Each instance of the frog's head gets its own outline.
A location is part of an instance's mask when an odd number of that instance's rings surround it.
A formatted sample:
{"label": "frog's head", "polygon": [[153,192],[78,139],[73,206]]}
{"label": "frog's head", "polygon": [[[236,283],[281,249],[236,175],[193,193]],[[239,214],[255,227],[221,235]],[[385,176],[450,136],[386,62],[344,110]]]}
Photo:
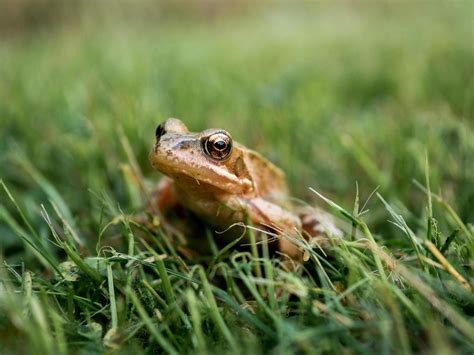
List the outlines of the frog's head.
{"label": "frog's head", "polygon": [[244,157],[241,146],[233,141],[229,133],[221,129],[208,129],[199,133],[189,132],[188,128],[178,119],[170,118],[159,125],[156,130],[156,142],[154,148],[150,154],[150,160],[153,167],[172,178],[179,184],[181,188],[186,188],[185,184],[192,184],[195,189],[196,185],[205,184],[226,192],[236,194],[250,192],[254,187],[245,164]]}

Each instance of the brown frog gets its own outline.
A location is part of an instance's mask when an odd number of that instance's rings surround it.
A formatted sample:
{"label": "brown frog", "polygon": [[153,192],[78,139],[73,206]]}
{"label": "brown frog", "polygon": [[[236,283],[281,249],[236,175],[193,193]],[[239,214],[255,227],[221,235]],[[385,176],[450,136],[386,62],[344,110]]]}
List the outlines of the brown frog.
{"label": "brown frog", "polygon": [[[157,192],[156,206],[160,212],[179,209],[188,211],[216,231],[227,231],[222,234],[216,234],[216,238],[228,242],[242,234],[242,229],[235,224],[249,223],[278,237],[276,242],[272,243],[275,249],[295,260],[301,260],[302,252],[297,241],[303,234],[321,234],[321,228],[314,228],[314,219],[296,212],[288,202],[289,198],[285,175],[281,170],[258,153],[234,141],[229,133],[222,129],[208,129],[199,133],[189,132],[188,128],[178,119],[170,118],[156,128],[156,142],[150,154],[150,159],[152,166],[167,176],[160,182]],[[197,245],[192,241],[189,245]]]}

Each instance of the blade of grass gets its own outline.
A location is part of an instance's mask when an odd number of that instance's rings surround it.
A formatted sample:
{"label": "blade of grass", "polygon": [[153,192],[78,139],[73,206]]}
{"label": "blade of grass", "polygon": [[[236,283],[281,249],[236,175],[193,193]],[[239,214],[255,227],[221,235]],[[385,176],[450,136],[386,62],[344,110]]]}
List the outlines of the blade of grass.
{"label": "blade of grass", "polygon": [[64,355],[68,354],[68,344],[63,326],[64,326],[64,321],[62,317],[55,311],[51,308],[49,308],[50,317],[54,331],[55,339],[55,347],[57,351],[57,354]]}
{"label": "blade of grass", "polygon": [[152,319],[148,315],[146,311],[135,293],[131,289],[127,289],[126,292],[129,296],[132,303],[135,307],[138,314],[141,319],[150,333],[158,344],[168,353],[174,355],[179,355],[178,351],[166,340],[160,332],[158,328],[153,323]]}
{"label": "blade of grass", "polygon": [[[248,229],[247,233],[248,233],[250,247],[254,260],[253,265],[254,263],[254,271],[257,278],[262,278],[263,274],[262,275],[262,270],[259,261],[259,254],[256,241],[256,237],[253,228],[246,228]],[[259,284],[258,288],[261,295],[265,294],[264,286]],[[249,222],[249,218],[247,218],[247,222]],[[248,224],[250,223],[245,223]]]}
{"label": "blade of grass", "polygon": [[[99,272],[95,270],[88,265],[84,261],[81,257],[76,251],[73,246],[70,245],[68,241],[62,241],[57,233],[49,216],[49,215],[43,205],[41,205],[42,209],[42,215],[55,239],[58,244],[66,253],[71,260],[89,277],[96,283],[102,283],[102,277]],[[61,272],[58,274],[62,276]]]}
{"label": "blade of grass", "polygon": [[0,218],[4,220],[6,223],[24,243],[31,247],[35,255],[43,266],[54,271],[62,277],[59,269],[58,268],[59,263],[53,255],[51,254],[40,244],[31,240],[27,233],[20,227],[7,210],[0,204]]}
{"label": "blade of grass", "polygon": [[429,152],[425,151],[425,178],[426,192],[428,203],[427,210],[428,208],[427,225],[427,233],[426,237],[428,241],[432,241],[432,226],[433,214],[432,203],[431,190],[429,174],[429,166],[428,153]]}
{"label": "blade of grass", "polygon": [[267,235],[263,234],[262,237],[263,241],[262,245],[263,259],[265,275],[266,280],[268,280],[267,293],[270,307],[277,315],[279,311],[277,302],[275,289],[274,284],[274,277],[273,266],[270,258],[268,244],[268,239]]}
{"label": "blade of grass", "polygon": [[140,241],[153,256],[154,256],[155,266],[160,276],[162,283],[162,287],[168,307],[172,306],[176,301],[176,297],[173,290],[163,259],[149,246],[147,242],[141,239]]}
{"label": "blade of grass", "polygon": [[[356,182],[356,193],[354,203],[353,211],[353,215],[357,218],[359,218],[359,189],[357,181]],[[352,225],[351,232],[350,240],[352,241],[355,240],[356,235],[357,225],[356,223],[352,222],[351,225]]]}
{"label": "blade of grass", "polygon": [[213,286],[212,290],[215,295],[223,302],[228,306],[232,308],[241,318],[245,320],[250,324],[261,331],[265,334],[270,337],[275,337],[276,335],[272,328],[265,323],[260,320],[257,316],[245,309],[240,305],[224,291],[218,288],[214,287]]}
{"label": "blade of grass", "polygon": [[[325,197],[314,189],[312,188],[308,188],[315,194],[332,207],[338,211],[352,222],[361,228],[363,233],[369,240],[369,241],[375,245],[377,245],[375,240],[366,223],[361,220],[357,218],[340,206],[332,201]],[[386,278],[387,277],[385,272],[381,261],[378,255],[375,252],[373,255],[377,269],[379,273],[382,278]]]}
{"label": "blade of grass", "polygon": [[22,156],[18,156],[17,161],[22,167],[42,189],[53,203],[57,206],[64,216],[70,226],[75,229],[76,225],[74,219],[70,210],[67,204],[64,200],[61,195],[53,185],[36,169],[26,157]]}
{"label": "blade of grass", "polygon": [[459,229],[454,229],[450,235],[448,237],[443,245],[440,250],[440,252],[444,254],[444,253],[448,251],[449,247],[451,244],[456,238],[459,232]]}
{"label": "blade of grass", "polygon": [[431,241],[427,240],[424,243],[430,251],[438,260],[447,272],[458,282],[459,282],[462,287],[468,291],[473,292],[473,288],[463,276],[456,270],[442,254]]}
{"label": "blade of grass", "polygon": [[412,246],[415,251],[419,263],[423,268],[425,270],[429,270],[425,262],[424,262],[420,248],[421,244],[416,236],[406,223],[403,217],[394,210],[392,206],[377,192],[377,196],[381,201],[389,213],[395,220],[394,224],[398,227],[403,231],[410,241]]}
{"label": "blade of grass", "polygon": [[194,291],[189,288],[186,292],[186,297],[193,327],[195,337],[197,345],[198,353],[201,354],[207,354],[208,352],[202,329],[202,325],[200,312],[198,307],[198,303]]}
{"label": "blade of grass", "polygon": [[115,295],[115,289],[114,285],[113,274],[111,265],[108,261],[106,265],[107,269],[108,289],[109,298],[110,300],[110,310],[112,321],[112,328],[115,329],[118,327],[118,322],[117,309]]}
{"label": "blade of grass", "polygon": [[[455,223],[463,232],[469,241],[472,242],[474,238],[473,233],[469,231],[469,230],[451,205],[440,195],[431,192],[431,195],[435,200],[438,203],[446,210]],[[413,179],[413,183],[419,188],[426,193],[429,191],[421,184],[417,181]]]}
{"label": "blade of grass", "polygon": [[380,298],[386,305],[392,317],[395,328],[395,332],[398,336],[397,343],[397,352],[401,354],[411,354],[407,331],[404,322],[403,317],[391,291],[392,287],[388,284],[384,283],[379,283],[378,287],[374,288],[384,296]]}
{"label": "blade of grass", "polygon": [[204,294],[206,301],[209,306],[212,318],[216,324],[219,331],[226,341],[227,341],[233,352],[238,353],[238,347],[237,342],[226,324],[220,313],[210,285],[207,279],[204,269],[201,267],[199,267],[198,271],[202,284]]}
{"label": "blade of grass", "polygon": [[427,301],[455,327],[469,339],[474,342],[474,326],[460,314],[448,303],[440,299],[434,291],[425,282],[403,265],[390,256],[383,250],[377,246],[368,244],[368,247],[377,249],[373,250],[381,257],[389,268],[398,273],[406,279],[414,289],[416,289]]}
{"label": "blade of grass", "polygon": [[34,249],[52,266],[55,271],[58,271],[57,266],[58,262],[52,253],[46,247],[43,243],[42,239],[32,226],[23,211],[18,204],[3,181],[4,180],[0,180],[0,184],[6,193],[12,203],[19,214],[23,222],[27,227],[31,235],[30,239],[27,234],[19,226],[7,210],[0,204],[0,210],[1,216],[17,234],[20,238]]}
{"label": "blade of grass", "polygon": [[52,337],[52,333],[44,311],[44,310],[48,308],[43,306],[36,297],[32,297],[30,301],[30,308],[33,320],[36,325],[36,333],[42,344],[44,348],[43,348],[46,354],[52,354],[54,341]]}
{"label": "blade of grass", "polygon": [[66,233],[66,231],[70,232],[65,234],[68,238],[71,244],[76,243],[80,246],[83,247],[85,246],[84,242],[81,238],[72,227],[53,201],[50,201],[53,208],[56,214],[60,219],[64,227]]}
{"label": "blade of grass", "polygon": [[[246,227],[243,223],[242,225],[244,229],[241,235],[225,246],[217,252],[210,263],[208,268],[208,272],[211,270],[221,257],[235,246],[243,239],[246,234]],[[235,225],[231,225],[227,230],[233,227]]]}

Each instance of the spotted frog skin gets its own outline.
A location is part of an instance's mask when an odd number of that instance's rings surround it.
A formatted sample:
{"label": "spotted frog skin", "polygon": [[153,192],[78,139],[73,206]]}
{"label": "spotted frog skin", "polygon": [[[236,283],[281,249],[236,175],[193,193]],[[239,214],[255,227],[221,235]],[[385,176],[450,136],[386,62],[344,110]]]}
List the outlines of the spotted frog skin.
{"label": "spotted frog skin", "polygon": [[284,173],[258,153],[234,141],[229,133],[221,129],[208,129],[198,133],[190,132],[183,122],[171,117],[156,128],[156,142],[150,154],[151,165],[165,175],[159,184],[155,203],[157,208],[162,214],[169,210],[189,212],[215,231],[227,231],[223,234],[216,234],[216,238],[228,242],[242,234],[242,229],[235,224],[249,223],[256,227],[278,235],[277,241],[273,243],[277,251],[288,256],[294,260],[300,260],[303,254],[294,239],[305,228],[302,216],[294,212],[288,202],[288,190]]}

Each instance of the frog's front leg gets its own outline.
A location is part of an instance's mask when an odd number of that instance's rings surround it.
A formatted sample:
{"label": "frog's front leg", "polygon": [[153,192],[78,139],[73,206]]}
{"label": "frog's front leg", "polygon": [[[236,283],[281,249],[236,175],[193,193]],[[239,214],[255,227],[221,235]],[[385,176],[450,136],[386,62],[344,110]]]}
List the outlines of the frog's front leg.
{"label": "frog's front leg", "polygon": [[[176,194],[174,182],[172,179],[165,176],[159,181],[155,190],[152,195],[153,211],[158,215],[161,225],[168,236],[172,236],[178,249],[182,254],[191,259],[207,252],[209,248],[207,245],[206,239],[202,232],[204,228],[194,215],[180,204]],[[200,240],[196,248],[196,240]]]}
{"label": "frog's front leg", "polygon": [[253,224],[257,225],[261,225],[267,228],[271,228],[275,232],[279,234],[278,245],[278,249],[280,253],[288,255],[292,260],[301,261],[303,254],[301,248],[297,246],[297,240],[299,232],[301,229],[301,221],[296,215],[276,204],[270,202],[261,198],[255,198],[246,202],[250,218]]}
{"label": "frog's front leg", "polygon": [[297,209],[297,214],[300,218],[302,231],[305,237],[312,246],[326,247],[330,237],[331,238],[341,238],[343,234],[342,230],[337,227],[332,215],[318,208],[307,206]]}
{"label": "frog's front leg", "polygon": [[178,203],[176,197],[173,180],[166,176],[164,176],[158,182],[157,186],[153,192],[152,199],[153,206],[159,214],[164,214],[167,210],[175,209]]}

